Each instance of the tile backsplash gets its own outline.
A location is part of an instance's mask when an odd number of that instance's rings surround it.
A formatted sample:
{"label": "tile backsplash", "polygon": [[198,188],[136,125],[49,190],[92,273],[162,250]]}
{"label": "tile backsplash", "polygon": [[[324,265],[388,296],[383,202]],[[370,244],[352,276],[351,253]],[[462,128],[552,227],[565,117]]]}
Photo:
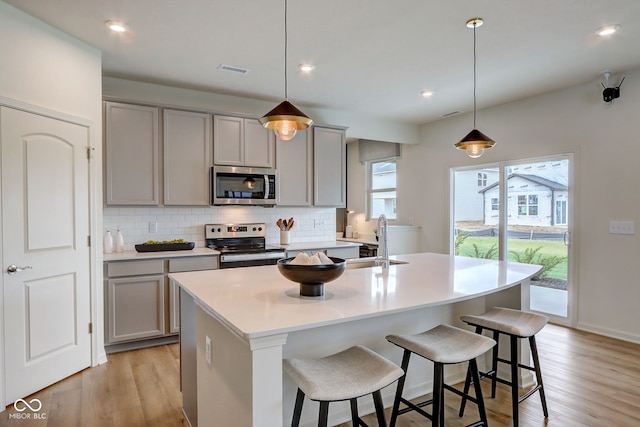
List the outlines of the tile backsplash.
{"label": "tile backsplash", "polygon": [[[196,247],[205,247],[204,224],[244,223],[263,222],[267,224],[266,242],[270,244],[279,244],[279,232],[276,222],[278,218],[295,218],[295,225],[291,232],[291,243],[335,240],[336,208],[293,208],[277,207],[273,208],[251,207],[217,207],[105,207],[103,211],[103,233],[109,229],[114,237],[118,229],[123,233],[126,250],[134,250],[134,245],[150,240],[161,241],[165,240],[182,239],[195,242]],[[151,225],[157,224],[157,232],[150,232]]]}

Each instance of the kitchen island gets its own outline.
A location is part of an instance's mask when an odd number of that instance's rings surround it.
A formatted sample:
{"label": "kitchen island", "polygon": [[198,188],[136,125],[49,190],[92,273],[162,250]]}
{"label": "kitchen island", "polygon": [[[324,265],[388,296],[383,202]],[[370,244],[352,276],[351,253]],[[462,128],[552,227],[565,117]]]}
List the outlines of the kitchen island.
{"label": "kitchen island", "polygon": [[[349,269],[338,279],[325,285],[325,295],[321,297],[300,297],[298,285],[281,276],[276,266],[180,273],[169,276],[181,287],[182,367],[192,366],[188,358],[196,359],[194,372],[183,381],[183,390],[195,385],[195,402],[185,394],[185,410],[192,423],[203,426],[280,426],[289,424],[297,386],[282,372],[282,359],[289,357],[321,357],[360,343],[400,364],[401,351],[383,339],[389,333],[417,333],[442,323],[459,324],[460,314],[481,313],[493,306],[528,308],[528,279],[539,270],[539,266],[451,256],[442,254],[422,253],[391,257],[402,264],[394,264],[386,271],[379,267]],[[431,366],[425,362],[413,365],[405,387],[407,394],[420,395],[430,391]],[[330,423],[349,420],[348,404],[331,404]],[[317,404],[306,401],[301,425],[311,424],[317,415]],[[395,386],[382,390],[386,405],[390,406]],[[448,378],[463,379],[463,368],[446,371]],[[365,413],[373,406],[362,398],[361,411]]]}

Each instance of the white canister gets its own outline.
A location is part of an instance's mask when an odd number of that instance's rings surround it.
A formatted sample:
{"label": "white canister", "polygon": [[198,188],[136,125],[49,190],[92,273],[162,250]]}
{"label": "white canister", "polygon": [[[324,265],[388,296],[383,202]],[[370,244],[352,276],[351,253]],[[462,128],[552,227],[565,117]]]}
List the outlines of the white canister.
{"label": "white canister", "polygon": [[286,245],[290,244],[290,231],[288,230],[281,230],[280,233],[280,244],[282,245]]}
{"label": "white canister", "polygon": [[118,229],[116,234],[114,246],[115,246],[115,252],[123,252],[124,248],[124,239],[123,235],[119,229]]}
{"label": "white canister", "polygon": [[103,238],[103,251],[105,254],[109,254],[113,252],[114,248],[114,244],[112,236],[110,232],[110,230],[107,230]]}
{"label": "white canister", "polygon": [[357,230],[353,230],[352,235],[353,238],[356,239],[358,238],[358,232]]}
{"label": "white canister", "polygon": [[345,228],[345,238],[352,238],[353,236],[353,228],[351,225],[347,225]]}

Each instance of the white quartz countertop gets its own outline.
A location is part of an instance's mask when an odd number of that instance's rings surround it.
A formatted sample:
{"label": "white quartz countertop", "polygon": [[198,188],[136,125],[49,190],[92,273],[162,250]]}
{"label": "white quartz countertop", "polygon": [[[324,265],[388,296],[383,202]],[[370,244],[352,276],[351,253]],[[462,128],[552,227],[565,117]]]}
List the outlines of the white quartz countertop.
{"label": "white quartz countertop", "polygon": [[339,238],[337,239],[338,241],[354,243],[371,245],[379,245],[379,242],[373,238],[374,239],[368,238],[364,238],[358,237],[360,238]]}
{"label": "white quartz countertop", "polygon": [[117,253],[105,254],[103,256],[103,261],[108,262],[115,261],[138,260],[161,258],[184,257],[211,255],[220,255],[219,251],[214,250],[204,247],[199,248],[195,248],[191,250],[169,251],[147,252],[125,251]]}
{"label": "white quartz countertop", "polygon": [[329,249],[351,247],[356,247],[360,246],[360,243],[354,242],[350,242],[335,240],[333,241],[303,242],[296,242],[286,245],[275,245],[283,248],[288,251],[300,251],[318,249]]}
{"label": "white quartz countertop", "polygon": [[408,264],[391,265],[385,273],[381,267],[347,269],[341,277],[325,285],[324,297],[300,297],[299,285],[284,278],[275,265],[257,267],[178,273],[169,276],[193,297],[198,305],[244,339],[250,339],[290,332],[425,307],[451,303],[485,295],[514,286],[529,278],[540,270],[541,266],[428,253],[391,256]]}

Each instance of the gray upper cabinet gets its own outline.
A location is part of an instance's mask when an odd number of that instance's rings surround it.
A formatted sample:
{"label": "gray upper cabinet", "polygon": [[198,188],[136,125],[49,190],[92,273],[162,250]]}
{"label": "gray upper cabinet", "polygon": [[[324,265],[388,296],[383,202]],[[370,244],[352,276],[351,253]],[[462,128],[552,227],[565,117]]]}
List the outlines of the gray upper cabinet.
{"label": "gray upper cabinet", "polygon": [[209,170],[212,163],[211,146],[211,118],[210,114],[164,109],[163,114],[163,120],[164,136],[163,141],[164,175],[164,205],[187,205],[191,206],[204,205],[209,205]]}
{"label": "gray upper cabinet", "polygon": [[312,194],[313,146],[312,133],[310,129],[303,131],[298,131],[293,139],[285,141],[276,138],[277,156],[278,185],[277,192],[277,205],[282,206],[310,206],[313,201]]}
{"label": "gray upper cabinet", "polygon": [[230,116],[214,115],[214,163],[218,165],[262,167],[274,168],[275,163],[275,137],[273,133],[262,126],[257,120],[253,119]]}
{"label": "gray upper cabinet", "polygon": [[314,167],[313,165],[314,176],[314,206],[346,207],[346,138],[344,129],[315,126],[313,127]]}
{"label": "gray upper cabinet", "polygon": [[106,159],[105,168],[105,204],[110,205],[156,205],[160,204],[159,174],[159,109],[154,107],[116,103],[112,102],[105,102],[105,155]]}

